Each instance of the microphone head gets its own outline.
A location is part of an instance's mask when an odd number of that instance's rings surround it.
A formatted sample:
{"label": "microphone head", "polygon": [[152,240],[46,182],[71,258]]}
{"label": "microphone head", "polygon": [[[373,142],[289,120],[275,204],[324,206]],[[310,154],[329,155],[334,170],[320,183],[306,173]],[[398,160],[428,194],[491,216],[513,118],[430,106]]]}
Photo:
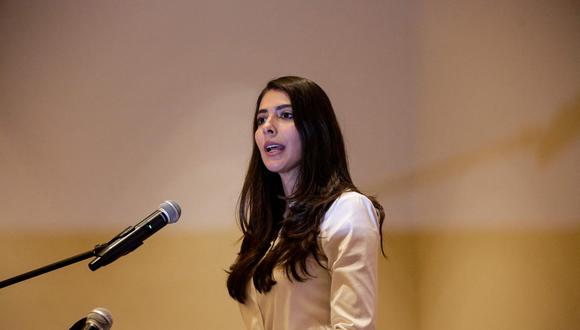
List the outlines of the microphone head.
{"label": "microphone head", "polygon": [[174,201],[170,200],[169,200],[162,203],[159,210],[166,216],[168,223],[176,223],[179,218],[181,214],[181,209],[178,203]]}
{"label": "microphone head", "polygon": [[101,330],[109,330],[113,324],[113,320],[110,311],[105,308],[99,307],[92,310],[87,316],[86,324],[90,324],[95,326]]}

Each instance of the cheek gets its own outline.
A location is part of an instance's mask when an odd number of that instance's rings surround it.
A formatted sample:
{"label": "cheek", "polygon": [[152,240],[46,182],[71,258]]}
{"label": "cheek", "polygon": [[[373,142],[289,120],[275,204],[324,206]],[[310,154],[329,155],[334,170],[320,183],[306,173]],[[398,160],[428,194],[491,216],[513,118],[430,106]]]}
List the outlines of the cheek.
{"label": "cheek", "polygon": [[257,130],[254,135],[254,140],[255,142],[259,147],[262,137],[259,131]]}
{"label": "cheek", "polygon": [[265,138],[263,133],[259,130],[257,130],[254,135],[254,139],[255,145],[257,148],[261,157],[264,157],[262,146],[263,146],[265,142]]}
{"label": "cheek", "polygon": [[292,149],[294,149],[294,158],[297,159],[301,159],[302,157],[302,144],[299,133],[296,131],[294,135],[293,133],[293,145],[296,146]]}

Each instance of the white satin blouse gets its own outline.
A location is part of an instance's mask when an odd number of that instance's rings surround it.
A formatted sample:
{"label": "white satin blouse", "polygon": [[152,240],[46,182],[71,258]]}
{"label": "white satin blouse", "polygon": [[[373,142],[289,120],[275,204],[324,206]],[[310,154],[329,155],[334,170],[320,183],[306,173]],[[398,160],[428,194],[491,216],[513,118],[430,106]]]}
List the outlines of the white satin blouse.
{"label": "white satin blouse", "polygon": [[322,268],[311,256],[308,261],[308,270],[314,277],[303,282],[291,281],[286,277],[282,268],[278,267],[274,270],[274,277],[277,282],[268,293],[261,294],[256,291],[251,280],[248,286],[248,297],[245,304],[239,304],[243,321],[247,330],[296,330],[319,329],[375,329],[377,294],[377,265],[380,241],[377,213],[370,200],[363,195],[355,192],[344,192],[329,208],[321,225],[319,241],[323,255],[322,262],[329,270]]}

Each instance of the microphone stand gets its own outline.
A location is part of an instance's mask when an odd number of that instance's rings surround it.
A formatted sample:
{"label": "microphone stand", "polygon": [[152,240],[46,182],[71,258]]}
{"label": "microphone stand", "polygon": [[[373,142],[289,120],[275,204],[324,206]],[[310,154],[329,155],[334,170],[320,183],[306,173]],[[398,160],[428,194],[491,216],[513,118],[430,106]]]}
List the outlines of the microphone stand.
{"label": "microphone stand", "polygon": [[89,258],[97,256],[100,251],[108,245],[106,244],[97,244],[94,249],[54,263],[19,275],[2,281],[0,283],[0,289],[20,282],[43,274],[66,266],[76,263]]}

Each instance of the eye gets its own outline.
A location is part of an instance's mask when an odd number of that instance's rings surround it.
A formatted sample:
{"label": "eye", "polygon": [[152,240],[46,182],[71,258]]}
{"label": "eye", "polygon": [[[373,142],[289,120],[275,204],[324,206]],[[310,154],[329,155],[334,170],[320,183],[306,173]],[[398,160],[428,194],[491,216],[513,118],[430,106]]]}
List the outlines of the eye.
{"label": "eye", "polygon": [[265,122],[265,118],[263,117],[258,117],[256,120],[256,122],[258,126],[261,125]]}
{"label": "eye", "polygon": [[281,118],[286,119],[293,119],[293,113],[288,111],[285,111],[280,114],[280,116]]}

